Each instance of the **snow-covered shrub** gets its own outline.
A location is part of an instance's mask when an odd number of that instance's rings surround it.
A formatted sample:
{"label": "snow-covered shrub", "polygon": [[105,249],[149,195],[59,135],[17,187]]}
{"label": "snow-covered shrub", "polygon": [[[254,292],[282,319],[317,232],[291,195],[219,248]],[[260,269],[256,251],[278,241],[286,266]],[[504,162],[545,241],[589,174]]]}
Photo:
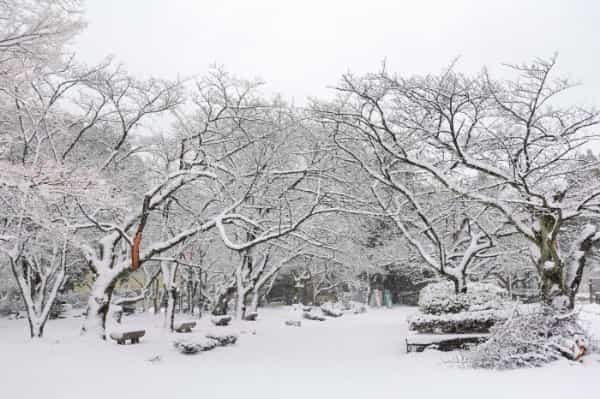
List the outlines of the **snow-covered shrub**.
{"label": "snow-covered shrub", "polygon": [[473,311],[466,311],[458,313],[452,313],[437,315],[418,313],[408,318],[409,330],[421,333],[440,334],[486,333],[496,324],[504,322],[507,318],[507,311],[492,309],[491,310]]}
{"label": "snow-covered shrub", "polygon": [[218,342],[219,346],[225,346],[232,345],[236,343],[239,337],[235,334],[224,334],[208,333],[205,338],[212,339]]}
{"label": "snow-covered shrub", "polygon": [[490,337],[486,343],[479,345],[475,351],[465,359],[470,366],[478,368],[509,369],[523,367],[538,367],[561,358],[576,360],[581,354],[583,346],[587,347],[588,336],[578,322],[576,313],[561,314],[551,307],[540,305],[529,307],[515,308],[507,321],[492,328]]}
{"label": "snow-covered shrub", "polygon": [[209,351],[220,345],[218,341],[210,338],[202,337],[198,337],[194,339],[186,338],[178,339],[173,342],[173,346],[182,354],[193,354],[204,351]]}
{"label": "snow-covered shrub", "polygon": [[467,311],[477,311],[495,309],[503,309],[505,306],[505,291],[501,288],[495,285],[486,283],[473,283],[468,285],[466,293],[455,294],[453,282],[447,281],[442,281],[427,285],[420,291],[418,304],[420,309],[423,313],[435,315],[450,313],[457,313]]}

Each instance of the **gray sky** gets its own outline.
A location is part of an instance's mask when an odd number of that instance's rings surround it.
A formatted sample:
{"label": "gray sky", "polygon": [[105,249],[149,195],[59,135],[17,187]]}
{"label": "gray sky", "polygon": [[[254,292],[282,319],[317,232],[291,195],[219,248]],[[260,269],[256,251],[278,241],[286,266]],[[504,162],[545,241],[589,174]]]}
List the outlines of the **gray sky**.
{"label": "gray sky", "polygon": [[416,73],[438,72],[454,58],[460,56],[459,68],[465,71],[478,71],[484,65],[494,69],[502,62],[521,62],[558,53],[560,70],[585,84],[576,93],[579,102],[600,105],[600,2],[587,0],[493,0],[415,0],[411,1],[395,0],[295,0],[229,0],[215,1],[191,0],[87,0],[89,27],[76,44],[81,60],[92,63],[111,53],[134,73],[171,78],[204,73],[213,62],[222,65],[228,70],[243,77],[260,77],[267,81],[269,91],[281,92],[285,98],[294,98],[299,104],[309,95],[323,96],[329,92],[325,87],[336,84],[341,74],[349,70],[357,73],[376,70],[385,57],[390,70],[409,74]]}
{"label": "gray sky", "polygon": [[584,84],[569,95],[568,101],[600,107],[600,1],[584,0],[349,0],[229,0],[215,1],[193,0],[87,0],[88,29],[79,39],[76,46],[81,60],[93,64],[111,53],[137,75],[172,78],[204,74],[212,63],[223,65],[227,70],[245,78],[260,77],[267,82],[266,91],[277,92],[301,105],[308,96],[325,96],[332,93],[327,87],[335,85],[342,74],[348,71],[359,73],[377,70],[385,58],[389,70],[406,74],[437,72],[459,55],[459,70],[477,73],[484,65],[497,72],[501,63],[519,63],[538,57],[548,57],[557,51],[559,55],[558,71]]}

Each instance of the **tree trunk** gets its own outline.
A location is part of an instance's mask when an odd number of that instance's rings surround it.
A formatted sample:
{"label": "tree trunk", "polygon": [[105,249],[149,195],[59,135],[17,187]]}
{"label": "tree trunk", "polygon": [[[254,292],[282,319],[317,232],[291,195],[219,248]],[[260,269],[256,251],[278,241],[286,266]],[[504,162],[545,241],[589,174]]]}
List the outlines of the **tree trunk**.
{"label": "tree trunk", "polygon": [[193,301],[194,289],[194,272],[193,270],[190,266],[188,269],[188,275],[186,287],[186,303],[187,301],[186,307],[187,307],[186,311],[191,315],[193,315],[194,307]]}
{"label": "tree trunk", "polygon": [[252,313],[256,313],[258,312],[259,300],[260,298],[259,289],[254,289],[252,292],[251,300],[250,305],[250,312]]}
{"label": "tree trunk", "polygon": [[313,306],[320,306],[320,304],[318,300],[318,298],[321,293],[318,289],[314,288],[313,289],[313,297],[312,302]]}
{"label": "tree trunk", "polygon": [[243,288],[237,290],[236,301],[236,307],[235,311],[236,317],[239,320],[243,320],[245,316],[246,310],[245,302],[246,292]]}
{"label": "tree trunk", "polygon": [[245,299],[247,292],[244,286],[244,281],[242,274],[241,265],[237,270],[235,275],[236,277],[235,281],[236,283],[236,304],[235,311],[236,319],[243,320],[245,316]]}
{"label": "tree trunk", "polygon": [[556,226],[555,218],[551,215],[545,215],[539,217],[538,221],[539,225],[539,230],[535,230],[536,241],[534,250],[538,251],[536,264],[536,268],[540,277],[541,284],[540,288],[543,301],[551,306],[556,297],[562,296],[567,294],[563,275],[564,267],[564,263],[558,254],[556,238],[553,230],[559,227]]}
{"label": "tree trunk", "polygon": [[114,289],[117,277],[110,273],[110,275],[99,275],[94,282],[88,301],[86,318],[81,330],[82,334],[92,333],[104,340],[106,339],[106,320],[110,307],[110,303]]}
{"label": "tree trunk", "polygon": [[30,329],[31,337],[34,338],[42,338],[45,324],[38,320],[32,323],[30,322]]}
{"label": "tree trunk", "polygon": [[177,301],[177,291],[176,287],[171,287],[168,291],[167,306],[165,314],[165,327],[168,327],[170,331],[174,331],[174,320],[175,312]]}
{"label": "tree trunk", "polygon": [[447,278],[452,282],[454,286],[455,294],[466,293],[467,293],[466,275],[461,275],[460,277],[456,277],[451,275],[447,275]]}
{"label": "tree trunk", "polygon": [[[28,285],[24,277],[18,273],[15,259],[11,259],[11,269],[14,276],[17,281],[18,288],[25,305],[25,306],[31,338],[41,338],[52,307],[55,302],[58,292],[65,279],[65,271],[63,262],[61,269],[50,275],[41,277],[44,283],[37,287]],[[46,285],[52,277],[56,277],[51,281],[52,287],[46,291]],[[33,273],[30,269],[28,273]]]}
{"label": "tree trunk", "polygon": [[582,280],[587,258],[591,253],[594,247],[600,246],[600,233],[597,226],[587,225],[580,234],[580,237],[573,243],[573,247],[569,256],[567,265],[566,280],[565,284],[568,291],[569,308],[573,309],[575,305],[575,298],[579,290]]}
{"label": "tree trunk", "polygon": [[157,279],[153,284],[154,285],[152,301],[153,301],[154,313],[155,314],[159,314],[160,312],[160,294],[159,283]]}
{"label": "tree trunk", "polygon": [[228,305],[229,307],[229,302],[235,292],[235,286],[232,285],[228,287],[218,296],[214,307],[212,313],[214,315],[226,315],[229,310]]}

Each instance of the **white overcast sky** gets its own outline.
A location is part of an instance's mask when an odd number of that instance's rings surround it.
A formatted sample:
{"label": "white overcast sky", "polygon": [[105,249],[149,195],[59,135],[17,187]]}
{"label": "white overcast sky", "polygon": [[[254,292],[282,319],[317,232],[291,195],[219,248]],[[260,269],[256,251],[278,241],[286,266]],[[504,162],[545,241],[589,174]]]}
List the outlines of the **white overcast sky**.
{"label": "white overcast sky", "polygon": [[110,54],[126,65],[128,70],[139,75],[172,78],[203,74],[214,63],[222,65],[229,71],[246,78],[260,77],[268,83],[266,88],[300,104],[309,96],[324,96],[332,92],[326,87],[335,85],[341,75],[348,71],[359,73],[376,70],[385,58],[389,70],[408,74],[438,72],[454,58],[460,55],[459,70],[475,72],[486,66],[495,71],[500,63],[516,63],[559,53],[559,70],[584,84],[572,94],[578,103],[600,106],[600,0],[365,0],[361,1],[313,0],[230,0],[87,0],[88,30],[78,39],[76,47],[81,61],[93,63]]}

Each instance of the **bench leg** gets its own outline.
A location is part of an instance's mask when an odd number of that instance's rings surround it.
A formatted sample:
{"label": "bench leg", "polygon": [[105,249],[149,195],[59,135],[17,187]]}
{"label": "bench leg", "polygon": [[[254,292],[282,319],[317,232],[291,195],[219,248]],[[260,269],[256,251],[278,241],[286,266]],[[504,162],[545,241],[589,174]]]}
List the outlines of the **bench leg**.
{"label": "bench leg", "polygon": [[125,344],[125,340],[117,340],[117,342],[119,345],[123,345]]}

